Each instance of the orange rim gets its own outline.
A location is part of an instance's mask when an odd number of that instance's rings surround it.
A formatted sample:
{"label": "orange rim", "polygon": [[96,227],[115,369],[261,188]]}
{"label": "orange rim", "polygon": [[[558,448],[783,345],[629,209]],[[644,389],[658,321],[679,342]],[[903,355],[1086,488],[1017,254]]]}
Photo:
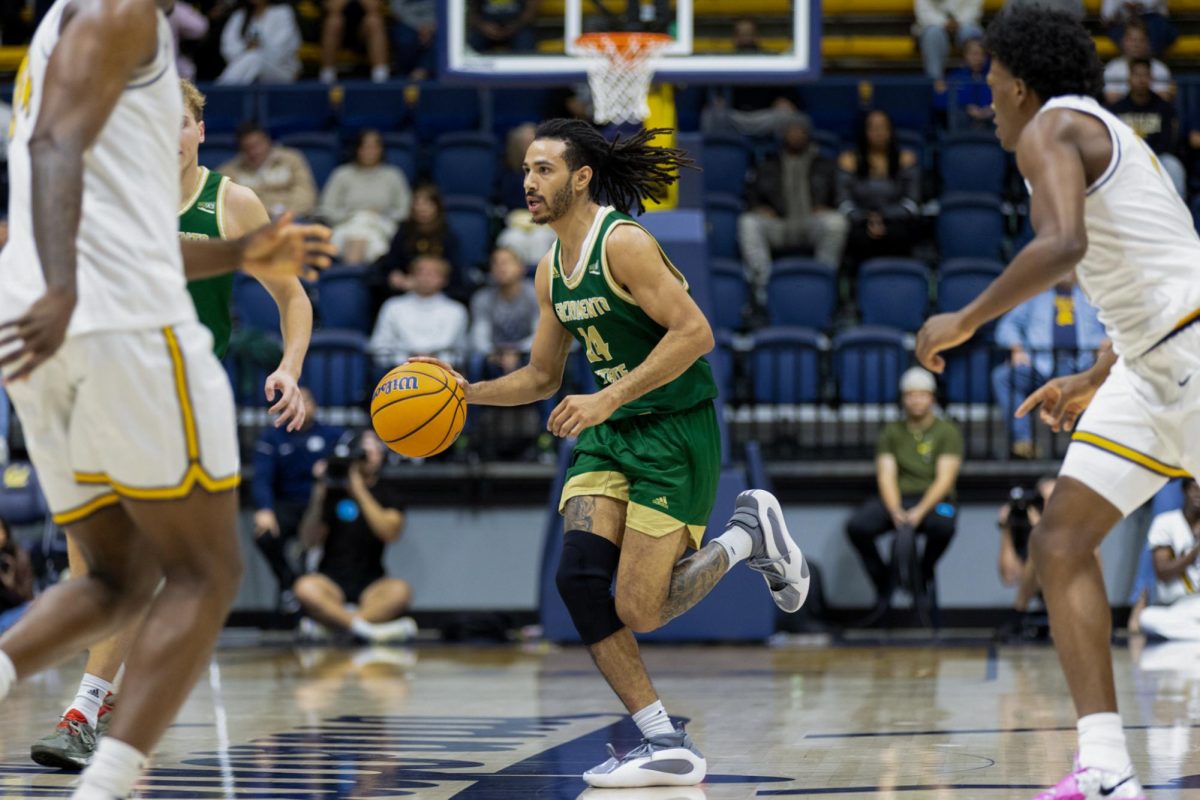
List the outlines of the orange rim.
{"label": "orange rim", "polygon": [[667,45],[673,40],[668,34],[647,32],[600,32],[582,34],[576,40],[576,46],[603,53],[607,48],[607,44],[612,43],[620,56],[628,56],[646,49],[650,46],[662,47]]}

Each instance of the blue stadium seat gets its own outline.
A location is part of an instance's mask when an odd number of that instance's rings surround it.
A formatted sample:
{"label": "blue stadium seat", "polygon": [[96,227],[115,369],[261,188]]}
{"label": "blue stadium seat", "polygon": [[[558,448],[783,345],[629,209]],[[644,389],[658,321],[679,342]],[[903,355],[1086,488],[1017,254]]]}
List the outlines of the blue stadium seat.
{"label": "blue stadium seat", "polygon": [[942,260],[969,257],[994,259],[1000,257],[1005,231],[1005,221],[999,199],[991,195],[972,194],[948,195],[942,199],[940,213],[936,221],[937,240]]}
{"label": "blue stadium seat", "polygon": [[322,273],[318,280],[316,289],[320,324],[323,329],[343,329],[369,334],[372,327],[370,290],[368,284],[369,267],[334,267]]}
{"label": "blue stadium seat", "polygon": [[815,403],[820,399],[820,354],[822,347],[822,337],[815,329],[798,327],[773,327],[760,330],[755,336],[754,347],[750,357],[753,398],[756,403],[780,404]]}
{"label": "blue stadium seat", "polygon": [[223,165],[237,156],[238,150],[234,134],[222,133],[210,134],[206,132],[205,141],[201,144],[198,154],[198,160],[201,165],[215,171]]}
{"label": "blue stadium seat", "polygon": [[941,147],[940,169],[943,195],[966,192],[990,194],[998,197],[1003,193],[1008,166],[1008,158],[994,133],[955,133],[944,138]]}
{"label": "blue stadium seat", "polygon": [[427,83],[421,85],[414,115],[416,132],[421,142],[432,142],[444,134],[458,132],[474,132],[480,129],[482,116],[479,90],[475,88],[445,87]]}
{"label": "blue stadium seat", "polygon": [[318,330],[313,333],[307,355],[301,383],[311,389],[318,405],[328,407],[361,405],[369,399],[370,383],[373,376],[371,361],[367,353],[368,337],[355,332],[336,330]]}
{"label": "blue stadium seat", "polygon": [[411,186],[417,186],[419,174],[418,158],[419,148],[417,143],[411,134],[401,133],[403,134],[392,133],[384,135],[385,161],[403,171]]}
{"label": "blue stadium seat", "polygon": [[48,516],[49,511],[33,465],[27,462],[14,461],[7,464],[0,481],[0,519],[10,526],[21,526],[42,522]]}
{"label": "blue stadium seat", "polygon": [[249,86],[231,86],[212,84],[203,84],[197,86],[205,96],[204,120],[206,135],[217,133],[231,133],[246,120],[256,119],[260,116],[258,104],[259,96],[255,87]]}
{"label": "blue stadium seat", "polygon": [[956,311],[964,307],[982,292],[1003,270],[1003,263],[993,260],[964,258],[948,260],[942,263],[939,269],[937,297],[937,308],[939,312],[947,312]]}
{"label": "blue stadium seat", "polygon": [[814,82],[797,86],[801,98],[802,108],[811,118],[815,128],[831,131],[844,141],[852,141],[857,134],[857,127],[861,112],[858,86],[853,82],[837,83]]}
{"label": "blue stadium seat", "polygon": [[833,370],[842,403],[892,403],[897,401],[899,377],[909,363],[902,332],[894,329],[869,326],[862,326],[838,334],[833,340]]}
{"label": "blue stadium seat", "polygon": [[837,300],[837,268],[814,259],[794,257],[781,259],[774,262],[768,287],[767,311],[770,324],[774,326],[804,327],[822,331],[830,327]]}
{"label": "blue stadium seat", "polygon": [[303,153],[311,169],[318,191],[322,188],[330,175],[339,162],[339,148],[336,135],[331,133],[295,133],[280,137],[280,144],[299,150]]}
{"label": "blue stadium seat", "polygon": [[456,254],[457,262],[453,266],[461,275],[474,268],[482,268],[488,260],[491,242],[491,224],[487,204],[484,200],[474,197],[448,196],[444,201],[448,226],[458,245]]}
{"label": "blue stadium seat", "polygon": [[907,129],[923,134],[930,128],[932,121],[931,117],[934,95],[932,82],[923,77],[895,79],[880,79],[872,82],[871,108],[885,111],[891,119],[895,129]]}
{"label": "blue stadium seat", "polygon": [[751,151],[745,140],[736,134],[722,134],[714,133],[704,135],[701,154],[701,161],[704,190],[706,194],[728,194],[739,196],[744,192],[746,177],[750,164]]}
{"label": "blue stadium seat", "polygon": [[444,196],[453,195],[491,199],[495,191],[498,154],[496,139],[488,134],[470,133],[450,133],[439,138],[435,147],[432,172],[434,181]]}
{"label": "blue stadium seat", "polygon": [[732,401],[733,388],[734,368],[736,357],[734,347],[734,336],[729,330],[718,330],[714,332],[715,347],[706,357],[710,365],[718,390],[718,404],[725,403]]}
{"label": "blue stadium seat", "polygon": [[343,95],[339,111],[339,128],[348,139],[362,130],[370,128],[377,129],[383,133],[397,132],[405,128],[410,123],[409,110],[405,96],[406,86],[399,84],[378,84],[368,81],[354,81],[341,84]]}
{"label": "blue stadium seat", "polygon": [[923,263],[914,259],[888,258],[880,258],[867,261],[860,268],[858,282],[858,300],[863,324],[890,327],[909,332],[918,330],[926,318],[929,303],[930,271]]}
{"label": "blue stadium seat", "polygon": [[709,256],[715,258],[740,259],[737,230],[738,218],[742,212],[742,204],[739,195],[705,195],[704,208],[708,233]]}
{"label": "blue stadium seat", "polygon": [[748,300],[749,290],[741,263],[734,260],[714,258],[710,260],[710,273],[714,299],[711,323],[715,329],[732,331],[740,329],[743,321],[742,312]]}
{"label": "blue stadium seat", "polygon": [[240,325],[253,328],[271,334],[278,334],[280,330],[280,319],[277,305],[269,293],[257,280],[239,271],[235,275],[232,301],[234,313]]}
{"label": "blue stadium seat", "polygon": [[998,362],[991,344],[991,328],[979,332],[971,341],[945,353],[946,369],[940,381],[944,389],[947,401],[953,403],[992,403],[991,370]]}
{"label": "blue stadium seat", "polygon": [[922,171],[927,171],[933,167],[930,156],[930,151],[924,132],[897,128],[893,132],[900,150],[910,150],[917,159],[917,163]]}
{"label": "blue stadium seat", "polygon": [[821,155],[832,160],[836,160],[845,148],[843,141],[836,133],[826,130],[813,130],[811,134],[812,141],[816,143]]}
{"label": "blue stadium seat", "polygon": [[701,122],[701,112],[709,100],[709,87],[700,85],[689,85],[675,88],[676,122],[678,131],[691,132],[699,131]]}
{"label": "blue stadium seat", "polygon": [[334,117],[329,87],[323,84],[300,83],[291,85],[265,85],[258,89],[261,93],[262,121],[273,137],[278,137],[289,133],[326,131],[330,128]]}
{"label": "blue stadium seat", "polygon": [[549,116],[548,107],[550,96],[547,90],[539,87],[528,86],[519,88],[502,88],[490,90],[492,131],[501,142],[510,130],[524,123],[537,123]]}

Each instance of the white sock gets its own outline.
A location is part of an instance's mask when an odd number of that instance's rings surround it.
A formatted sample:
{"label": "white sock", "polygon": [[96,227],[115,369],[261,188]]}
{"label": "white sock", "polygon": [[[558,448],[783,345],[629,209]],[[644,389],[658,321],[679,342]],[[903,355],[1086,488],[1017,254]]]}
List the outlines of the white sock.
{"label": "white sock", "polygon": [[99,710],[107,694],[113,690],[113,684],[90,673],[85,673],[78,690],[76,697],[68,709],[75,709],[85,716],[89,725],[94,728],[97,723]]}
{"label": "white sock", "polygon": [[2,651],[0,651],[0,700],[4,699],[9,693],[17,681],[17,677],[15,667],[10,657]]}
{"label": "white sock", "polygon": [[357,635],[368,640],[373,640],[377,634],[374,624],[356,616],[352,618],[350,630]]}
{"label": "white sock", "polygon": [[649,738],[670,734],[674,732],[675,728],[660,700],[634,713],[632,718],[644,737]]}
{"label": "white sock", "polygon": [[1083,717],[1078,720],[1077,726],[1079,737],[1079,752],[1078,757],[1080,766],[1099,769],[1119,775],[1131,766],[1131,760],[1128,752],[1120,716],[1116,713],[1098,713]]}
{"label": "white sock", "polygon": [[376,83],[389,81],[390,75],[390,68],[386,65],[377,65],[372,67],[371,72],[371,80]]}
{"label": "white sock", "polygon": [[145,765],[146,756],[128,744],[114,739],[110,736],[100,740],[91,763],[83,773],[81,784],[72,796],[73,800],[94,800],[117,798],[123,800],[129,796]]}
{"label": "white sock", "polygon": [[330,67],[322,67],[319,72],[319,79],[321,83],[328,84],[334,84],[337,80],[337,72],[336,68]]}
{"label": "white sock", "polygon": [[737,525],[731,525],[725,532],[714,540],[727,551],[730,569],[737,564],[750,556],[753,550],[753,540],[750,534]]}

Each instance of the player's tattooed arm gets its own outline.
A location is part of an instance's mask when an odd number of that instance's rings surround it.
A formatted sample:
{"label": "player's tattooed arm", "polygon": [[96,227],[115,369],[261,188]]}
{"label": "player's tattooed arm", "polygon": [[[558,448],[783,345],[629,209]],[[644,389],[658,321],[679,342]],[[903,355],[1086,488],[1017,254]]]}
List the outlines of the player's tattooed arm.
{"label": "player's tattooed arm", "polygon": [[673,571],[668,595],[660,613],[660,624],[665,624],[690,609],[710,592],[729,569],[728,554],[721,545],[710,545],[677,563]]}
{"label": "player's tattooed arm", "polygon": [[594,517],[596,510],[596,498],[585,496],[569,498],[564,508],[564,516],[565,530],[569,531],[574,530],[590,532],[594,532]]}

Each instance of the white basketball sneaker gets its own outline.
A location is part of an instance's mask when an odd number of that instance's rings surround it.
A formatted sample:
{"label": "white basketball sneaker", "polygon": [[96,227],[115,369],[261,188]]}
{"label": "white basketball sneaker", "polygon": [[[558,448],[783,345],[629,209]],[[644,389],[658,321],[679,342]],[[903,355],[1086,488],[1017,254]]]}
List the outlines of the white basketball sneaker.
{"label": "white basketball sneaker", "polygon": [[1053,788],[1037,795],[1033,800],[1146,800],[1145,794],[1131,766],[1120,774],[1093,768],[1082,768],[1077,766],[1076,770],[1061,781]]}
{"label": "white basketball sneaker", "polygon": [[790,613],[797,611],[805,602],[809,590],[810,576],[804,557],[787,529],[779,502],[770,492],[756,489],[741,493],[735,504],[735,511],[728,524],[740,527],[748,532],[755,541],[753,553],[747,561],[749,568],[762,574],[777,606],[784,611]]}
{"label": "white basketball sneaker", "polygon": [[707,768],[706,760],[683,729],[679,728],[671,734],[644,739],[641,745],[623,756],[618,755],[611,744],[607,745],[610,758],[603,763],[585,772],[582,777],[589,786],[603,789],[684,786],[693,786],[703,781]]}

